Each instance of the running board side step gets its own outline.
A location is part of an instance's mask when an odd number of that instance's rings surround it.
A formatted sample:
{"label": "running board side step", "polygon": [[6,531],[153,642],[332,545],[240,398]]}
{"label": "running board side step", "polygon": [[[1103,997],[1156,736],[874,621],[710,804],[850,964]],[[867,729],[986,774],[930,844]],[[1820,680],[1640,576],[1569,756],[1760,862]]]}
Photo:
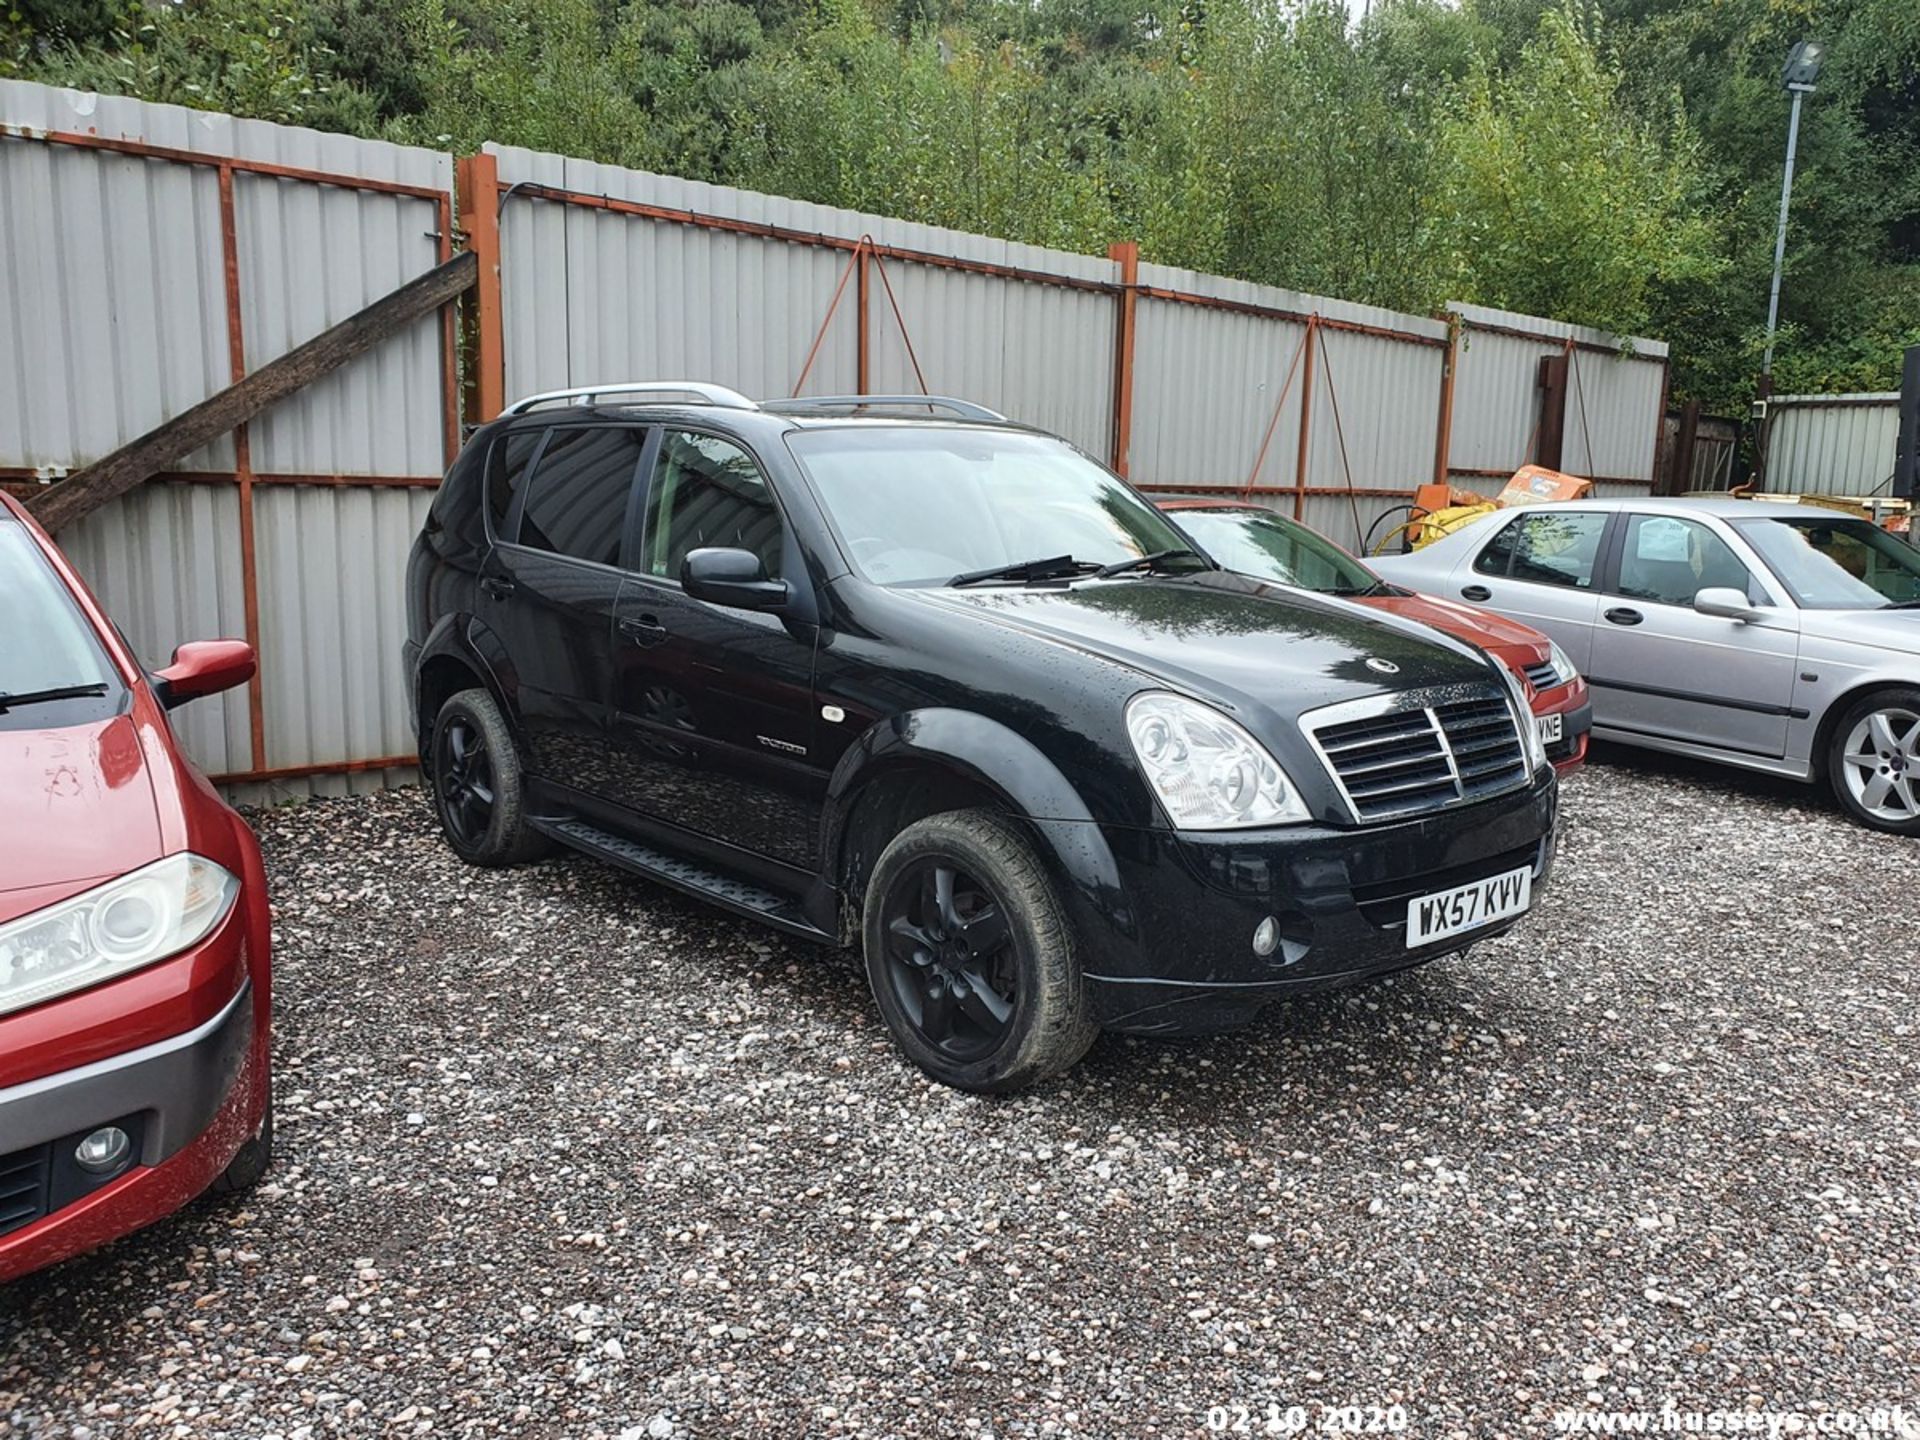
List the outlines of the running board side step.
{"label": "running board side step", "polygon": [[602,861],[794,935],[825,944],[839,945],[840,939],[810,924],[798,902],[709,867],[656,849],[599,828],[581,819],[528,816],[525,823],[570,847]]}

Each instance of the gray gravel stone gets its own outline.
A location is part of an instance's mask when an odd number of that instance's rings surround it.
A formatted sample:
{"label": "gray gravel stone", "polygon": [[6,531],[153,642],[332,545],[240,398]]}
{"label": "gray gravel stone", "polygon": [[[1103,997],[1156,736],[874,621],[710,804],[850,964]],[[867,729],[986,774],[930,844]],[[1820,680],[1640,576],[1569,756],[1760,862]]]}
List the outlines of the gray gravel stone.
{"label": "gray gravel stone", "polygon": [[437,840],[417,792],[313,803],[258,814],[278,923],[278,1164],[265,1187],[239,1202],[206,1200],[136,1237],[0,1291],[0,1430],[31,1436],[321,1437],[339,1434],[610,1437],[1195,1436],[1209,1405],[1405,1404],[1416,1436],[1545,1433],[1559,1405],[1803,1408],[1915,1401],[1920,1362],[1920,1061],[1915,1045],[1920,846],[1856,829],[1809,791],[1634,756],[1571,781],[1560,873],[1534,917],[1513,935],[1373,988],[1277,1007],[1251,1032],[1183,1045],[1103,1038],[1079,1070],[1039,1092],[992,1101],[934,1087],[895,1056],[852,959],[786,940],[581,859],[501,873],[463,868]]}

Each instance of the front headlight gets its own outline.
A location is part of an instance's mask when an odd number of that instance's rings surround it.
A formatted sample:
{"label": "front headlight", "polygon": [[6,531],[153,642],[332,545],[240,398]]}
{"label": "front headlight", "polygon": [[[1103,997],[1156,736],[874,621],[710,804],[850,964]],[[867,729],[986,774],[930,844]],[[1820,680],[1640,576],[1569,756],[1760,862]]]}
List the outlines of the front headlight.
{"label": "front headlight", "polygon": [[1493,667],[1505,682],[1514,710],[1530,774],[1542,768],[1548,763],[1544,745],[1539,736],[1539,726],[1532,712],[1526,682],[1506,664],[1494,660]]}
{"label": "front headlight", "polygon": [[239,889],[239,881],[222,867],[197,855],[182,853],[161,860],[72,898],[0,926],[0,1015],[121,976],[184,950],[206,936],[228,912]]}
{"label": "front headlight", "polygon": [[1192,830],[1247,828],[1303,823],[1311,818],[1297,790],[1273,757],[1238,724],[1200,702],[1166,692],[1145,692],[1135,696],[1126,707],[1126,727],[1140,765],[1176,828]]}
{"label": "front headlight", "polygon": [[1559,679],[1560,684],[1570,683],[1579,676],[1577,668],[1557,642],[1550,641],[1550,661]]}

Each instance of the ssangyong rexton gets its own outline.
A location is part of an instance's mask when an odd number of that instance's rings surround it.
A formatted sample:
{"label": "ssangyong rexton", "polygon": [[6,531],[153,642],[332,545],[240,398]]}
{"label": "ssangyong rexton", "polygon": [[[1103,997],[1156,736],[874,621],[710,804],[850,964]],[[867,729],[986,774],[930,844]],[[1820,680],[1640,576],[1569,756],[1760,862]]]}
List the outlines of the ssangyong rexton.
{"label": "ssangyong rexton", "polygon": [[410,559],[406,656],[425,771],[448,843],[475,865],[524,862],[561,843],[810,940],[862,947],[875,998],[902,1050],[931,1076],[969,1090],[1012,1090],[1072,1066],[1100,1028],[1165,1036],[1229,1028],[1280,996],[1413,966],[1510,928],[1535,900],[1551,866],[1557,790],[1522,693],[1507,667],[1426,628],[1224,571],[1125,482],[1063,441],[961,402],[848,399],[756,404],[714,385],[612,386],[529,398],[479,429],[449,472]]}

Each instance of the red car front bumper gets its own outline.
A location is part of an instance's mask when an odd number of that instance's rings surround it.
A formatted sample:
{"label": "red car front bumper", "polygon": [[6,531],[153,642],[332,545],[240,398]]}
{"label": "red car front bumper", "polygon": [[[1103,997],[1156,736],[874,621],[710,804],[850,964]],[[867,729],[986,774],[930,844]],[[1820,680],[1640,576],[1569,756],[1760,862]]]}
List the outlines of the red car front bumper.
{"label": "red car front bumper", "polygon": [[[91,1249],[169,1215],[207,1189],[262,1126],[269,1098],[269,999],[265,983],[255,983],[248,898],[244,893],[224,922],[201,945],[131,976],[0,1020],[0,1054],[48,1053],[64,1031],[70,1056],[98,1049],[92,1019],[138,995],[171,997],[168,1013],[193,1017],[189,1027],[156,1039],[132,1035],[131,1047],[0,1087],[0,1283]],[[134,1142],[130,1167],[102,1183],[75,1163],[73,1149],[90,1131],[115,1124]]]}
{"label": "red car front bumper", "polygon": [[1564,776],[1579,768],[1586,757],[1592,723],[1592,710],[1588,687],[1584,678],[1578,676],[1571,683],[1545,692],[1533,692],[1530,709],[1537,723],[1547,716],[1560,716],[1561,739],[1546,743],[1547,755],[1557,773]]}

